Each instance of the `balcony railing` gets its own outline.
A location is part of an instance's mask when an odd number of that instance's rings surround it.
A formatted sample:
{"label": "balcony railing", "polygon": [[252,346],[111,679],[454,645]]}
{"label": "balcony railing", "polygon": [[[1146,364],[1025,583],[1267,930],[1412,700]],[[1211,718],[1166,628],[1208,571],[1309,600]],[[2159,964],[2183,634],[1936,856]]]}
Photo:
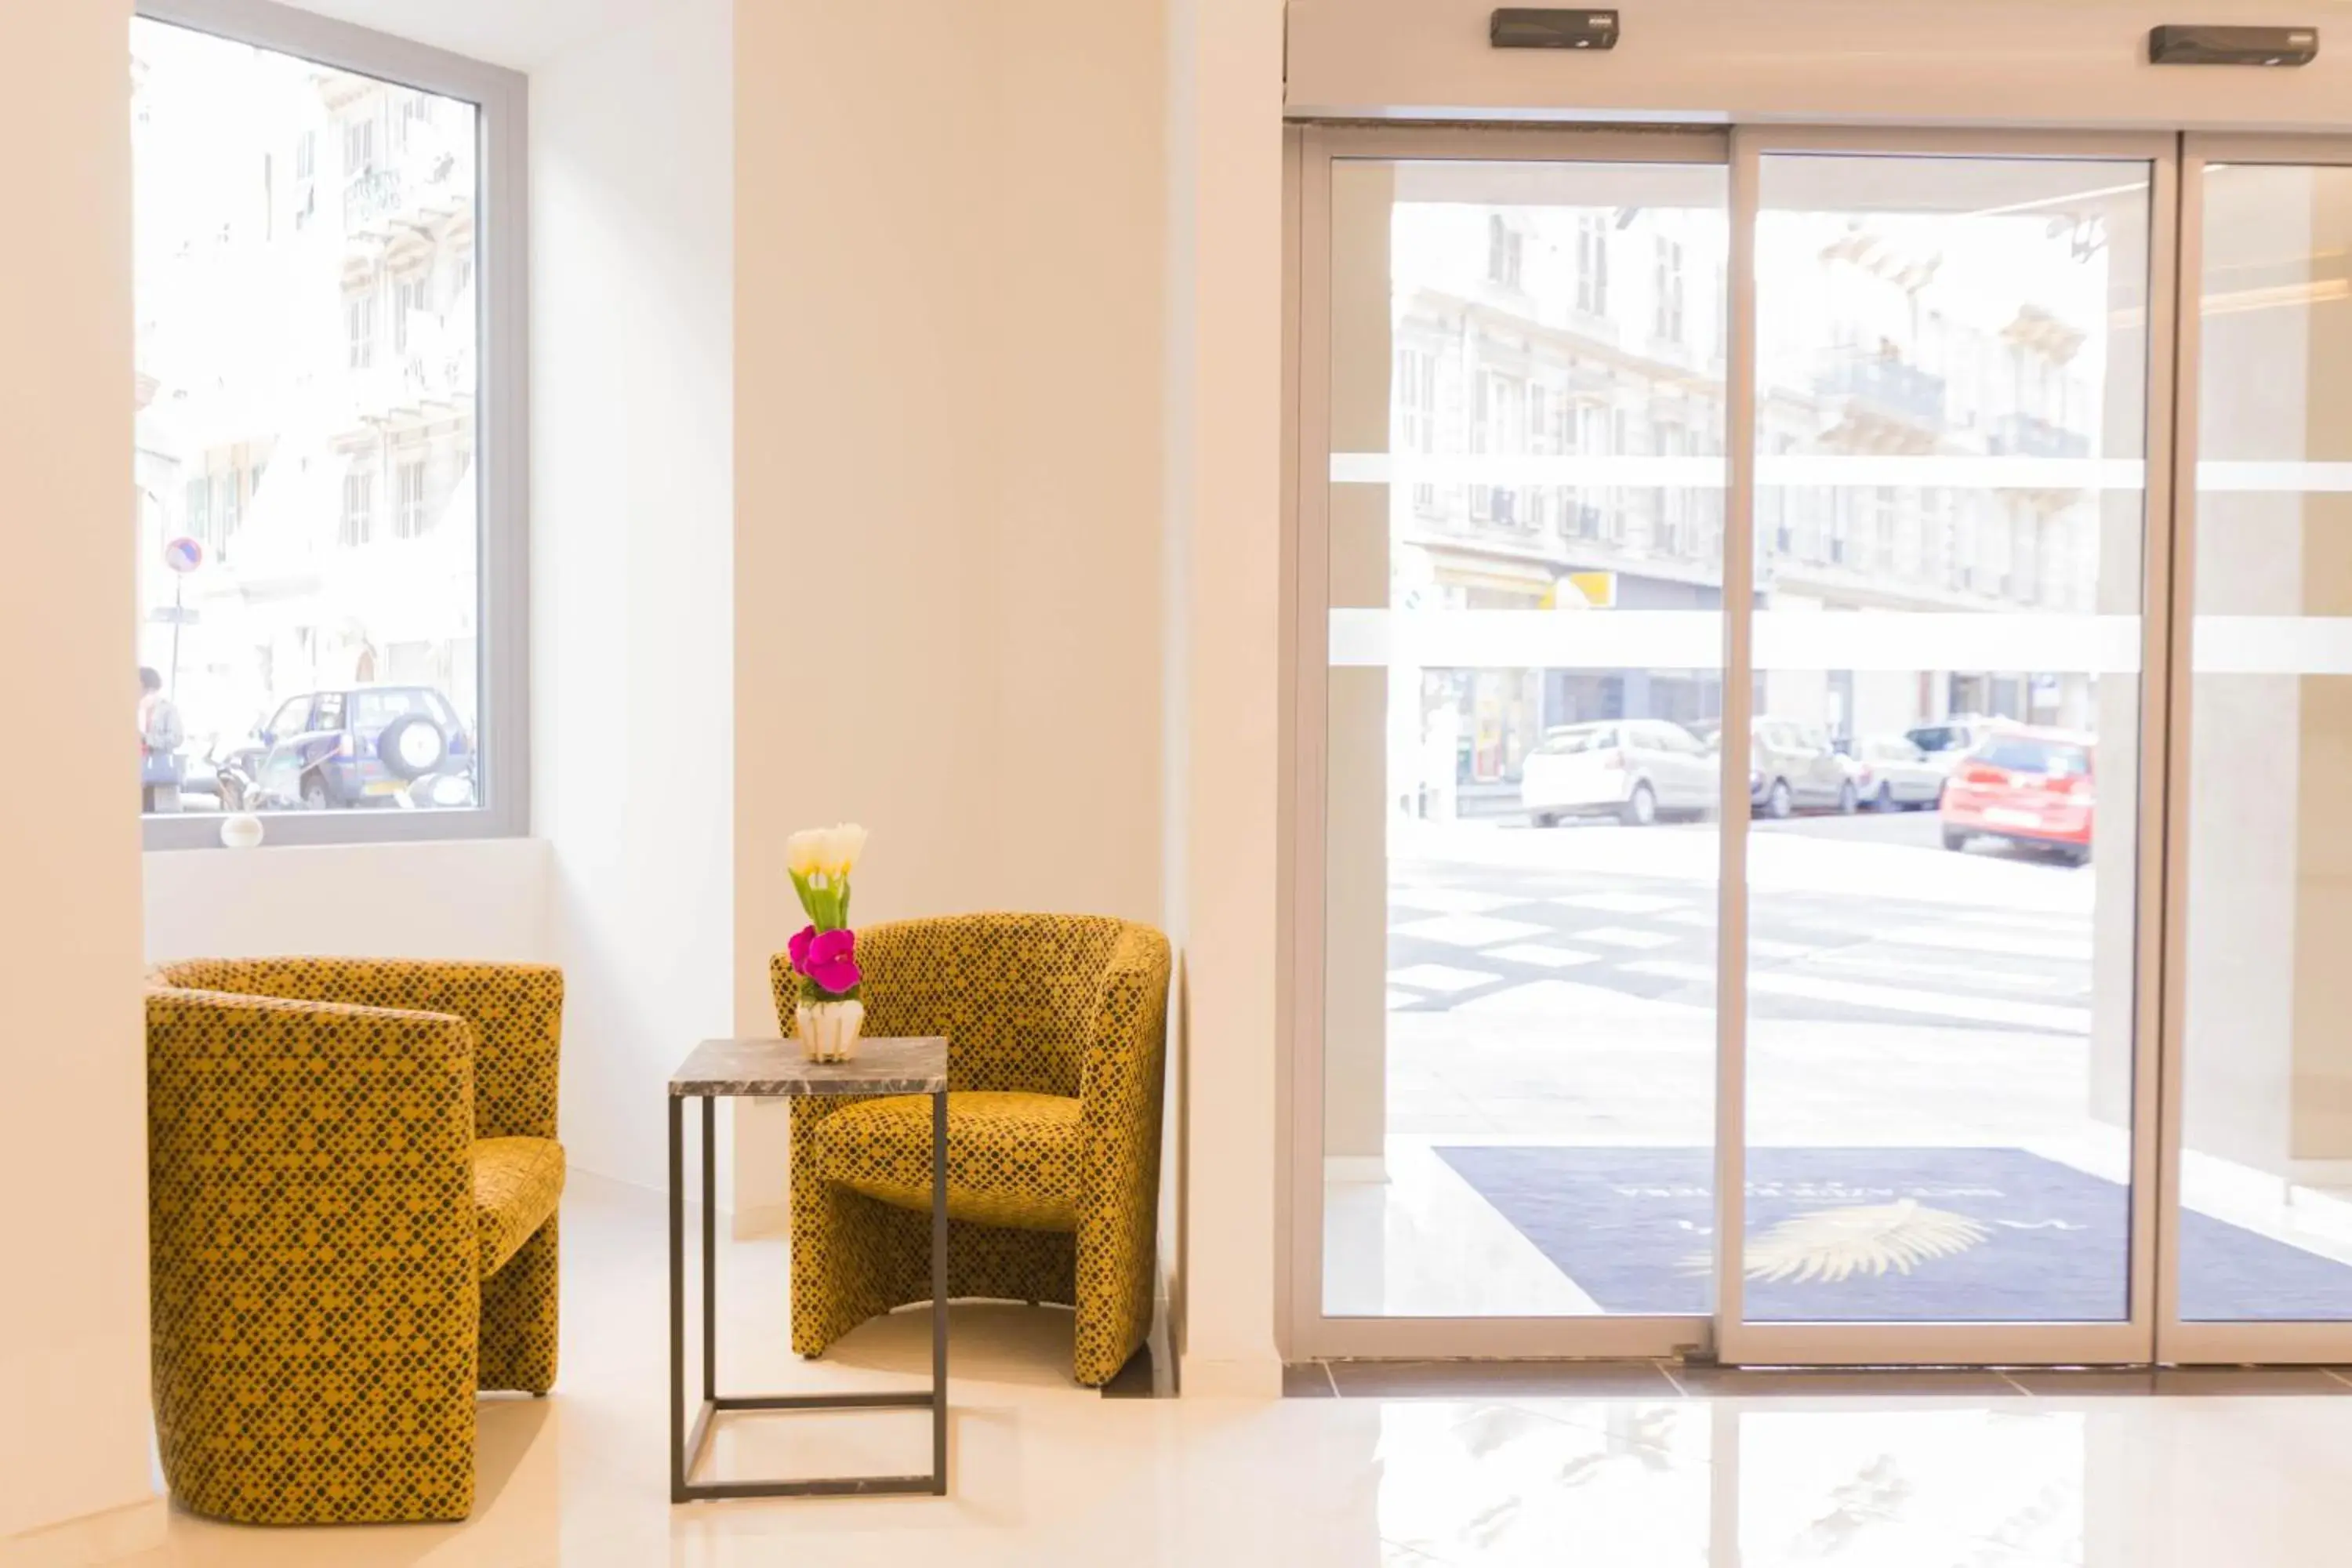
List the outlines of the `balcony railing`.
{"label": "balcony railing", "polygon": [[1816,390],[1823,395],[1851,398],[1882,413],[1940,429],[1945,421],[1946,384],[1945,379],[1895,359],[1874,358],[1840,358],[1822,369],[1816,378]]}
{"label": "balcony railing", "polygon": [[404,184],[399,169],[392,167],[373,167],[363,171],[348,181],[343,193],[343,227],[348,232],[380,221],[401,209]]}
{"label": "balcony railing", "polygon": [[2053,458],[2082,458],[2089,456],[2090,441],[2086,433],[2063,428],[2039,416],[2020,412],[2000,415],[1993,423],[1988,437],[1991,455]]}

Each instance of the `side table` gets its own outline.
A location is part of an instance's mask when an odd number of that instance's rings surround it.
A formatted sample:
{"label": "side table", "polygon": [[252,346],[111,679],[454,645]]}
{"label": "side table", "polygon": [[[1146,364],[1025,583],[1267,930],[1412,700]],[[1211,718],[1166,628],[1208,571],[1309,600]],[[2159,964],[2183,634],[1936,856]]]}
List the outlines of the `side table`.
{"label": "side table", "polygon": [[[669,1448],[672,1502],[740,1498],[947,1493],[948,1215],[947,1210],[947,1040],[935,1037],[865,1039],[852,1063],[815,1063],[805,1060],[797,1041],[769,1038],[705,1040],[669,1079],[667,1095],[670,1363]],[[716,1384],[715,1103],[719,1098],[929,1094],[932,1099],[932,1378],[929,1391],[807,1395],[719,1394]],[[932,1415],[932,1464],[929,1475],[696,1482],[693,1479],[717,1413],[736,1411],[837,1411],[928,1407]],[[699,1407],[689,1432],[686,1424],[685,1279],[683,1112],[688,1098],[701,1099],[702,1363]]]}

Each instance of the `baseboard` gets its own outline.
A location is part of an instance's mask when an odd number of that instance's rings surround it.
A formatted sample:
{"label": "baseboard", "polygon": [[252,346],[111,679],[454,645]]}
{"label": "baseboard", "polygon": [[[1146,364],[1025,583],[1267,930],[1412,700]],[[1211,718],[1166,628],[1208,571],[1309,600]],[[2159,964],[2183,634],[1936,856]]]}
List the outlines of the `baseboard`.
{"label": "baseboard", "polygon": [[1326,1183],[1365,1184],[1385,1184],[1389,1179],[1384,1154],[1365,1155],[1327,1155],[1323,1161]]}
{"label": "baseboard", "polygon": [[789,1226],[789,1205],[778,1203],[735,1209],[731,1216],[730,1237],[737,1241],[779,1237],[787,1233]]}
{"label": "baseboard", "polygon": [[0,1540],[0,1568],[89,1568],[160,1548],[164,1540],[169,1513],[167,1499],[155,1496],[132,1504]]}
{"label": "baseboard", "polygon": [[1178,1391],[1183,1398],[1280,1399],[1283,1370],[1277,1358],[1221,1359],[1186,1355],[1180,1357]]}

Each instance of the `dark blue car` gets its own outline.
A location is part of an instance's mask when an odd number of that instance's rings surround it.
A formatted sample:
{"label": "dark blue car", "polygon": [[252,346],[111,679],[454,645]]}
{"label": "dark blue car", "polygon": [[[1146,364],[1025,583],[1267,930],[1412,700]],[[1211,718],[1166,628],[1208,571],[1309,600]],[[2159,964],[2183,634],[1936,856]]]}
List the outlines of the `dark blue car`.
{"label": "dark blue car", "polygon": [[257,771],[258,792],[272,805],[325,809],[403,804],[419,780],[437,780],[432,799],[419,804],[447,805],[475,804],[474,747],[470,737],[448,700],[429,686],[372,685],[308,693],[285,702],[255,738],[263,751]]}

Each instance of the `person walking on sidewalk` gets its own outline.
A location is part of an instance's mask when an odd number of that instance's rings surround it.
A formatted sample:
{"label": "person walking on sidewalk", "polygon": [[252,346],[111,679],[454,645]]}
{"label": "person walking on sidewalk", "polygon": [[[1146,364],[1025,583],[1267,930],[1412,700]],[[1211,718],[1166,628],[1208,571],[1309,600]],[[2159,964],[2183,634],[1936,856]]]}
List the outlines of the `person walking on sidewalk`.
{"label": "person walking on sidewalk", "polygon": [[162,678],[153,668],[142,667],[139,669],[140,689],[137,719],[141,745],[142,813],[178,811],[184,731],[176,705],[163,693]]}

